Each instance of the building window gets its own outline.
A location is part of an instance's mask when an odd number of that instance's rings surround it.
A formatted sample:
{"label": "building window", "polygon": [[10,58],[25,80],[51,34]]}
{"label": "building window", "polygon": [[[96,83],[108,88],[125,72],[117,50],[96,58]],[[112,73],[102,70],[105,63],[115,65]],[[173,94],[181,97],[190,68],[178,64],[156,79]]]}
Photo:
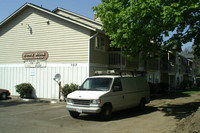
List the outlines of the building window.
{"label": "building window", "polygon": [[103,50],[104,52],[105,48],[105,38],[103,37],[96,37],[95,48],[95,49],[99,50]]}

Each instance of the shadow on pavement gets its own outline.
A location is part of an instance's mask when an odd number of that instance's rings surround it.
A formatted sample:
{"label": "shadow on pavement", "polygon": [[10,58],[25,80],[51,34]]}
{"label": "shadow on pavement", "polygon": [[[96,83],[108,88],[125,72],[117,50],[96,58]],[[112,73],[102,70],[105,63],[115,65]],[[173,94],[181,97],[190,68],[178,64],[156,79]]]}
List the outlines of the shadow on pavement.
{"label": "shadow on pavement", "polygon": [[[136,108],[126,110],[115,112],[112,114],[112,117],[110,121],[121,120],[133,117],[135,117],[151,113],[157,111],[158,111],[156,107],[149,107],[149,106],[144,109],[146,110],[141,111]],[[98,115],[90,114],[88,115],[84,114],[82,115],[81,115],[77,118],[79,119],[89,121],[97,121],[101,122],[101,121]]]}
{"label": "shadow on pavement", "polygon": [[[185,103],[184,104],[184,100],[182,104],[167,104],[159,106],[159,110],[165,113],[165,116],[174,116],[175,118],[181,120],[179,119],[185,118],[190,115],[194,112],[196,112],[198,108],[200,105],[200,99],[198,100],[192,101],[188,103],[189,102]],[[191,97],[191,94],[187,93],[187,90],[177,90],[179,91],[174,91],[169,93],[156,98],[154,99],[161,100],[173,100],[178,98],[182,98]],[[200,93],[198,93],[196,92],[199,92],[199,88],[195,88],[188,90],[188,91],[192,92],[197,93],[197,94],[200,98]]]}
{"label": "shadow on pavement", "polygon": [[200,102],[192,102],[188,103],[175,105],[168,105],[160,108],[162,108],[161,112],[162,110],[165,114],[165,116],[175,116],[175,119],[179,119],[179,120],[186,117],[190,115],[194,112],[196,112],[200,105]]}
{"label": "shadow on pavement", "polygon": [[37,99],[28,99],[28,101],[24,100],[23,102],[23,99],[19,98],[14,98],[8,97],[8,98],[4,100],[0,100],[0,108],[5,107],[15,106],[23,104],[28,104],[43,103],[49,103],[49,101],[43,101],[45,100],[41,101],[43,100],[37,101]]}
{"label": "shadow on pavement", "polygon": [[125,110],[118,112],[114,113],[112,118],[113,122],[115,120],[120,120],[128,118],[135,117],[143,115],[152,113],[153,112],[157,111],[159,110],[155,107],[153,107],[147,106],[144,110],[140,110],[137,108],[136,108]]}

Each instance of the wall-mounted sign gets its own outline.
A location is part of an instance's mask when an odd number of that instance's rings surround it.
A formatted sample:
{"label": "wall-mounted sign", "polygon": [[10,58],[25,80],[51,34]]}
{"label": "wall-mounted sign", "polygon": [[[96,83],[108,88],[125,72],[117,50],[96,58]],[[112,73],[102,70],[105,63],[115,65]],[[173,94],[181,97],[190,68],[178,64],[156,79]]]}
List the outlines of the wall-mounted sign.
{"label": "wall-mounted sign", "polygon": [[46,61],[47,60],[25,60],[24,63],[25,67],[28,68],[45,68],[47,64]]}
{"label": "wall-mounted sign", "polygon": [[37,51],[35,52],[24,52],[22,55],[22,59],[25,60],[47,60],[48,56],[48,52],[46,51]]}

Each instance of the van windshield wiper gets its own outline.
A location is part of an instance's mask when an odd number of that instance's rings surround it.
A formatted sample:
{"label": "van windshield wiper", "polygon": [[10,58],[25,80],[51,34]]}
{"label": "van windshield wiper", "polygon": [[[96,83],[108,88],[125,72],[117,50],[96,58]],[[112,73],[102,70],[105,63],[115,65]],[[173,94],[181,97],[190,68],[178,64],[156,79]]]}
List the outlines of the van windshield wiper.
{"label": "van windshield wiper", "polygon": [[87,88],[81,88],[78,90],[90,91],[97,91],[97,89],[91,88],[93,89]]}
{"label": "van windshield wiper", "polygon": [[88,91],[105,91],[105,89],[101,89],[95,88],[96,89],[92,88],[94,89],[88,89]]}
{"label": "van windshield wiper", "polygon": [[89,90],[85,88],[79,88],[81,89],[77,89],[80,90]]}
{"label": "van windshield wiper", "polygon": [[98,89],[92,88],[90,89],[86,88],[81,88],[77,90],[90,91],[106,91],[102,89]]}

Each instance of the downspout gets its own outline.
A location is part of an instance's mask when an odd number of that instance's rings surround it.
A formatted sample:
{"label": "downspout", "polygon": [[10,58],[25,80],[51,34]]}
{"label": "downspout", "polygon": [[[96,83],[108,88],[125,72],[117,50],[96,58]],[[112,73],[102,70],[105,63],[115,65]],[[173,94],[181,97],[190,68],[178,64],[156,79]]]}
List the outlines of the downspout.
{"label": "downspout", "polygon": [[91,39],[92,39],[98,35],[99,34],[98,30],[97,33],[96,33],[88,39],[88,77],[90,77],[90,45]]}

